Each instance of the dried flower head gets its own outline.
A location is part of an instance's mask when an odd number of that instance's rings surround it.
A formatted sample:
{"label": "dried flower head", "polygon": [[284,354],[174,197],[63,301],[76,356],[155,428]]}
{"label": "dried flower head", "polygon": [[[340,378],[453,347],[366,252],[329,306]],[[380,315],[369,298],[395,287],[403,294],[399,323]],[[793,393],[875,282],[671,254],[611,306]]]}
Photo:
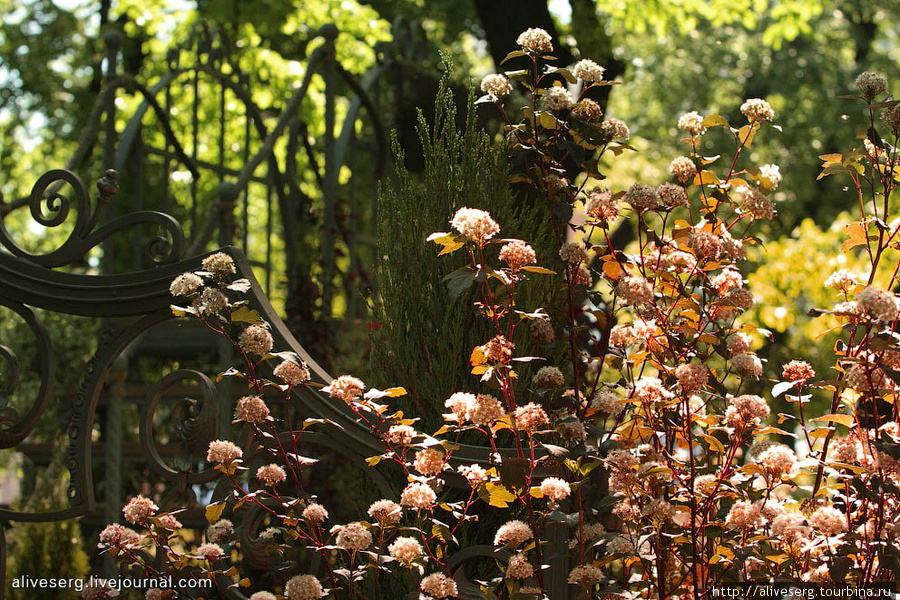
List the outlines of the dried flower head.
{"label": "dried flower head", "polygon": [[625,535],[619,535],[606,543],[606,549],[609,554],[616,555],[634,555],[636,550],[635,545],[629,537]]}
{"label": "dried flower head", "polygon": [[481,244],[497,235],[500,230],[500,226],[493,220],[488,212],[477,209],[463,207],[458,210],[453,218],[450,222],[451,226],[462,235],[477,243]]}
{"label": "dried flower head", "polygon": [[534,434],[540,427],[549,425],[549,419],[546,413],[542,407],[535,403],[527,403],[529,404],[517,407],[514,414],[515,423],[518,429],[526,432],[530,435]]}
{"label": "dried flower head", "polygon": [[286,600],[317,600],[326,596],[319,580],[312,575],[298,575],[289,579],[284,589]]}
{"label": "dried flower head", "polygon": [[870,317],[880,320],[887,321],[893,321],[900,318],[900,303],[895,295],[888,291],[879,289],[872,287],[867,287],[856,294],[856,299]]}
{"label": "dried flower head", "polygon": [[529,328],[529,333],[534,341],[547,343],[552,342],[555,338],[555,334],[553,326],[549,319],[544,319],[540,318],[531,321]]}
{"label": "dried flower head", "polygon": [[261,324],[255,324],[246,328],[241,334],[239,338],[239,345],[242,351],[248,354],[258,356],[262,356],[269,352],[272,348],[274,343],[273,339],[266,326]]}
{"label": "dried flower head", "polygon": [[584,262],[588,259],[588,253],[583,244],[571,242],[566,242],[560,247],[559,254],[563,261],[571,265],[578,265]]}
{"label": "dried flower head", "polygon": [[774,535],[790,543],[795,543],[805,541],[809,536],[811,532],[809,527],[806,523],[806,519],[800,513],[785,513],[772,520],[771,528]]}
{"label": "dried flower head", "polygon": [[533,55],[538,55],[547,54],[553,51],[552,40],[551,36],[544,29],[536,28],[529,28],[518,36],[517,40],[517,44],[526,52]]}
{"label": "dried flower head", "polygon": [[480,347],[481,352],[483,353],[487,361],[493,363],[501,363],[505,364],[509,362],[512,357],[512,353],[514,349],[514,345],[501,335],[497,335],[485,344]]}
{"label": "dried flower head", "polygon": [[800,360],[793,360],[783,365],[782,377],[787,381],[804,381],[813,378],[816,374],[813,368],[808,362]]}
{"label": "dried flower head", "polygon": [[533,383],[537,386],[543,388],[554,388],[563,386],[565,383],[565,379],[562,373],[557,367],[551,366],[546,366],[540,368],[534,376],[533,379]]}
{"label": "dried flower head", "polygon": [[192,273],[184,273],[175,278],[170,285],[170,293],[174,296],[188,296],[194,293],[202,286],[203,282],[200,277]]}
{"label": "dried flower head", "polygon": [[258,468],[256,475],[258,479],[268,486],[273,487],[286,481],[286,473],[283,467],[276,464],[269,464]]}
{"label": "dried flower head", "polygon": [[206,533],[207,541],[220,544],[228,542],[234,533],[234,527],[232,522],[228,519],[220,519],[220,520],[212,524],[207,528]]}
{"label": "dried flower head", "polygon": [[292,360],[284,359],[273,371],[274,375],[282,380],[285,384],[292,385],[297,385],[310,380],[310,373],[306,364],[301,362],[300,365]]}
{"label": "dried flower head", "polygon": [[630,130],[624,122],[615,118],[608,118],[601,123],[600,128],[601,130],[608,139],[619,139],[626,140],[630,138]]}
{"label": "dried flower head", "polygon": [[668,208],[685,207],[688,205],[688,197],[686,192],[683,187],[672,183],[666,182],[657,187],[656,192],[658,197],[662,204]]}
{"label": "dried flower head", "polygon": [[584,441],[587,436],[587,431],[584,425],[581,421],[573,420],[558,423],[556,426],[556,432],[561,438],[578,442]]}
{"label": "dried flower head", "polygon": [[139,495],[130,500],[123,509],[123,514],[126,520],[132,524],[146,524],[149,518],[156,514],[159,508],[153,501],[143,496]]}
{"label": "dried flower head", "polygon": [[626,276],[620,278],[616,286],[616,291],[625,306],[635,306],[652,303],[654,298],[653,289],[648,281],[644,278],[640,276]]}
{"label": "dried flower head", "polygon": [[710,282],[714,289],[716,289],[720,296],[724,296],[729,291],[734,288],[738,288],[742,287],[744,282],[741,273],[735,269],[731,268],[727,268],[712,278]]}
{"label": "dried flower head", "polygon": [[706,386],[708,379],[708,369],[702,364],[691,363],[689,364],[683,364],[676,368],[675,374],[679,384],[684,392],[689,392],[699,390]]}
{"label": "dried flower head", "polygon": [[655,188],[639,182],[630,186],[624,197],[625,201],[633,207],[635,211],[639,213],[655,209],[659,206],[659,199]]}
{"label": "dried flower head", "polygon": [[673,159],[670,164],[668,169],[669,173],[678,179],[681,183],[686,183],[692,179],[697,173],[697,169],[694,163],[689,157],[680,156]]}
{"label": "dried flower head", "polygon": [[401,494],[400,504],[405,507],[410,507],[418,509],[424,509],[433,505],[436,501],[436,495],[433,489],[429,486],[422,483],[415,482],[408,484]]}
{"label": "dried flower head", "polygon": [[409,566],[414,561],[423,556],[423,549],[421,545],[415,538],[411,537],[402,536],[395,539],[388,547],[388,551],[391,557],[398,561],[405,566]]}
{"label": "dried flower head", "polygon": [[603,116],[603,111],[601,106],[593,100],[588,98],[582,98],[574,107],[572,113],[584,121],[589,122],[596,122],[601,120]]}
{"label": "dried flower head", "polygon": [[197,556],[208,561],[212,562],[221,558],[224,556],[224,550],[219,545],[212,543],[203,543],[196,551]]}
{"label": "dried flower head", "polygon": [[214,314],[224,309],[229,304],[226,297],[220,290],[213,288],[204,288],[199,298],[195,299],[192,305],[200,313],[206,315]]}
{"label": "dried flower head", "polygon": [[609,391],[598,391],[595,395],[592,401],[591,406],[606,415],[610,415],[614,416],[620,414],[624,411],[625,406],[621,401],[621,397],[616,393]]}
{"label": "dried flower head", "polygon": [[574,271],[572,277],[572,284],[576,286],[592,287],[593,283],[593,278],[589,270],[584,266],[578,266]]}
{"label": "dried flower head", "polygon": [[824,283],[825,287],[831,289],[839,290],[845,293],[848,292],[851,287],[856,284],[856,275],[845,269],[840,269],[829,276]]}
{"label": "dried flower head", "polygon": [[434,573],[423,578],[420,584],[421,591],[435,599],[454,598],[458,596],[458,590],[456,582],[442,573]]}
{"label": "dried flower head", "polygon": [[530,527],[522,521],[518,520],[510,520],[501,526],[497,531],[494,540],[494,545],[506,545],[515,548],[527,541],[533,540],[533,533]]}
{"label": "dried flower head", "polygon": [[201,264],[203,269],[211,273],[216,280],[221,281],[225,281],[231,275],[237,273],[233,259],[229,256],[221,252],[217,252],[203,259]]}
{"label": "dried flower head", "polygon": [[234,415],[235,421],[242,421],[253,424],[259,424],[264,422],[270,413],[269,409],[263,399],[258,396],[245,396],[238,400]]}
{"label": "dried flower head", "polygon": [[899,104],[885,108],[881,116],[882,121],[886,127],[888,127],[895,136],[900,135],[900,104]]}
{"label": "dried flower head", "polygon": [[762,364],[759,358],[754,353],[744,353],[736,355],[731,358],[731,365],[740,376],[745,377],[751,376],[758,377],[762,374]]}
{"label": "dried flower head", "polygon": [[391,525],[395,525],[400,522],[402,515],[402,507],[398,504],[390,500],[384,499],[372,503],[368,509],[368,515],[377,521],[382,527]]}
{"label": "dried flower head", "polygon": [[575,77],[589,83],[602,81],[603,76],[605,69],[590,59],[582,59],[575,64],[572,71]]}
{"label": "dried flower head", "polygon": [[883,370],[872,365],[868,365],[860,363],[855,363],[846,368],[844,380],[848,387],[862,393],[875,391],[886,387],[887,383],[887,379]]}
{"label": "dried flower head", "polygon": [[756,425],[762,420],[766,418],[770,415],[770,409],[765,400],[760,396],[749,394],[744,394],[733,399],[731,405],[726,409],[725,419],[726,423],[732,427],[739,428]]}
{"label": "dried flower head", "polygon": [[575,567],[571,570],[567,579],[568,583],[576,585],[584,590],[588,590],[592,589],[594,585],[602,576],[602,572],[600,568],[592,564],[587,563]]}
{"label": "dried flower head", "polygon": [[706,127],[703,124],[703,117],[695,111],[691,111],[682,115],[678,121],[678,128],[694,136],[702,135],[706,131]]}
{"label": "dried flower head", "polygon": [[365,384],[358,378],[348,375],[342,375],[330,382],[330,385],[322,389],[331,397],[339,399],[349,405],[361,397],[365,388]]}
{"label": "dried flower head", "polygon": [[501,74],[490,74],[482,79],[480,87],[482,91],[495,97],[498,98],[505,96],[512,92],[513,89],[507,77]]}
{"label": "dried flower head", "polygon": [[536,263],[536,254],[532,246],[520,240],[515,240],[504,245],[501,249],[499,255],[500,260],[506,262],[512,272],[516,272],[525,266]]}
{"label": "dried flower head", "polygon": [[688,240],[688,244],[699,261],[708,260],[714,260],[718,258],[722,251],[722,243],[719,237],[712,233],[707,231],[702,230],[691,234]]}
{"label": "dried flower head", "polygon": [[512,556],[508,562],[506,572],[506,578],[513,579],[521,580],[526,579],[532,576],[534,571],[533,567],[525,555],[520,552]]}
{"label": "dried flower head", "polygon": [[870,71],[859,74],[855,81],[855,86],[860,89],[865,99],[871,101],[876,96],[885,92],[888,86],[887,78],[883,74]]}
{"label": "dried flower head", "polygon": [[742,209],[751,215],[752,220],[769,220],[775,217],[775,211],[773,203],[756,189],[750,188],[744,188]]}
{"label": "dried flower head", "polygon": [[617,202],[613,199],[612,194],[609,189],[593,189],[588,195],[585,204],[585,210],[588,215],[601,221],[611,224],[617,220],[619,216],[619,210]]}
{"label": "dried flower head", "polygon": [[770,121],[774,118],[774,112],[769,103],[762,99],[749,99],[741,105],[740,109],[743,115],[751,122]]}

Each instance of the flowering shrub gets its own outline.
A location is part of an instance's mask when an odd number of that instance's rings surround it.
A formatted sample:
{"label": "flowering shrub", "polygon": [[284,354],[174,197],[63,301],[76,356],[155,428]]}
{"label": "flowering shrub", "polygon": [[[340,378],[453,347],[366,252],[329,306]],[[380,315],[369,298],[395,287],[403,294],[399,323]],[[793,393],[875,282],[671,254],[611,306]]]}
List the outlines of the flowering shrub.
{"label": "flowering shrub", "polygon": [[[763,361],[752,350],[756,327],[740,318],[755,303],[740,271],[752,224],[777,214],[769,194],[782,182],[776,165],[746,165],[746,151],[776,117],[765,99],[748,99],[740,108],[746,122],[734,128],[721,115],[684,114],[678,121],[686,151],[669,166],[670,182],[637,183],[618,191],[600,187],[600,160],[627,151],[628,127],[603,112],[584,92],[606,84],[601,66],[583,59],[570,70],[549,66],[552,39],[540,29],[528,29],[518,40],[530,68],[484,78],[482,99],[503,115],[512,151],[524,157],[512,182],[544,202],[557,230],[558,252],[541,256],[524,240],[502,238],[503,225],[482,209],[464,207],[448,217],[451,230],[430,236],[442,254],[464,252],[469,263],[446,277],[453,290],[477,287],[476,311],[491,323],[494,335],[470,351],[471,374],[480,379],[481,393],[456,392],[445,400],[445,424],[433,434],[417,429],[417,421],[389,407],[405,389],[376,390],[349,374],[335,378],[321,392],[342,403],[370,430],[384,451],[366,462],[393,465],[407,478],[394,497],[374,502],[360,522],[328,523],[330,498],[318,498],[305,486],[298,444],[316,420],[292,423],[289,399],[295,386],[312,385],[307,367],[290,353],[275,352],[269,328],[241,297],[248,287],[224,253],[207,257],[200,272],[182,275],[172,283],[172,294],[190,303],[174,311],[194,316],[232,342],[244,365],[229,373],[243,379],[251,392],[238,402],[234,420],[253,435],[242,447],[223,439],[210,443],[207,459],[232,484],[229,500],[208,507],[206,540],[191,550],[173,542],[181,523],[144,497],[132,499],[123,517],[142,532],[111,524],[99,540],[118,559],[159,572],[145,556],[152,551],[164,571],[215,577],[222,593],[231,585],[250,589],[255,599],[375,598],[380,577],[410,572],[422,598],[458,598],[463,583],[486,598],[546,598],[553,580],[564,576],[573,597],[589,598],[600,592],[659,598],[688,594],[698,599],[723,582],[773,580],[867,583],[899,576],[900,427],[894,397],[900,377],[900,347],[893,327],[900,316],[900,300],[890,291],[900,270],[888,256],[896,249],[900,220],[887,225],[896,169],[900,105],[876,100],[887,89],[882,77],[864,73],[856,83],[872,120],[863,149],[824,156],[823,175],[848,174],[858,194],[860,219],[848,228],[843,250],[868,256],[868,274],[835,273],[827,280],[839,303],[815,314],[837,317],[842,329],[833,379],[820,379],[808,363],[792,359],[772,388],[760,379]],[[283,555],[302,547],[322,558],[320,572],[307,572],[307,561],[289,562],[275,590],[240,576],[234,525],[223,512],[238,520],[251,505],[266,512],[274,528],[267,536],[268,553]],[[473,583],[449,566],[462,530],[476,527],[478,504],[504,515],[493,536],[495,571]],[[523,307],[516,302],[531,277],[556,277],[565,291],[563,306]],[[517,342],[527,337],[567,351],[565,364],[541,364],[542,357],[517,354]],[[460,435],[484,439],[485,455],[475,462],[457,459]],[[615,248],[610,232],[628,218],[636,225],[637,241],[628,248]],[[719,135],[731,145],[727,157],[698,154],[700,136]],[[504,101],[517,83],[530,97],[521,113],[508,111]],[[814,416],[803,410],[815,393],[832,397],[829,414]],[[766,397],[786,397],[798,414],[774,414]],[[883,263],[893,272],[883,289],[872,285]],[[564,574],[547,568],[552,553],[568,560]],[[526,380],[516,370],[533,361],[541,366]],[[562,529],[567,543],[552,541]],[[277,419],[271,407],[285,405]]]}

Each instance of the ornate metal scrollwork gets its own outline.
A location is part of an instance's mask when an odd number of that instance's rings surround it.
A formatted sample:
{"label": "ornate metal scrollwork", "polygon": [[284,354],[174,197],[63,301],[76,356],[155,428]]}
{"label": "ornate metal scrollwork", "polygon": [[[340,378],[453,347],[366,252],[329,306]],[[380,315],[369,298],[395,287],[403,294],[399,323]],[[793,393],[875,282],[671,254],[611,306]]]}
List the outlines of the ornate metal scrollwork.
{"label": "ornate metal scrollwork", "polygon": [[54,375],[54,369],[52,347],[46,330],[31,309],[19,303],[0,301],[0,305],[5,306],[18,314],[30,328],[34,337],[34,343],[38,353],[41,382],[40,388],[29,409],[22,415],[16,408],[9,406],[8,401],[17,387],[19,375],[18,360],[14,352],[8,347],[0,346],[0,354],[9,365],[10,373],[1,393],[3,400],[0,410],[0,448],[11,448],[23,442],[33,430],[44,410],[50,397]]}
{"label": "ornate metal scrollwork", "polygon": [[[154,437],[154,418],[161,399],[167,390],[179,381],[190,380],[195,382],[199,385],[202,401],[186,398],[178,401],[173,408],[172,417],[175,427],[181,438],[178,443],[187,456],[204,452],[210,441],[215,439],[217,431],[217,393],[215,385],[207,376],[196,371],[182,369],[169,374],[157,382],[150,391],[142,410],[140,429],[141,445],[151,459],[150,466],[177,487],[209,482],[219,474],[211,468],[200,472],[189,472],[179,469],[174,469],[161,458]],[[191,416],[190,412],[199,408],[196,414]]]}
{"label": "ornate metal scrollwork", "polygon": [[[45,254],[36,254],[29,252],[17,244],[0,219],[0,244],[15,256],[25,258],[42,267],[53,268],[74,263],[84,258],[88,252],[116,233],[138,225],[155,224],[165,231],[166,237],[158,236],[151,239],[148,249],[153,261],[160,264],[175,262],[182,257],[184,249],[184,235],[178,222],[170,216],[156,211],[139,211],[116,219],[97,228],[106,206],[118,191],[118,173],[110,169],[98,183],[99,198],[95,208],[91,209],[90,195],[84,181],[76,174],[63,168],[49,171],[39,178],[33,187],[28,201],[32,218],[38,223],[48,228],[58,227],[68,221],[73,205],[77,213],[71,233],[59,247]],[[75,192],[72,198],[61,193],[57,189],[60,182],[69,184]]]}

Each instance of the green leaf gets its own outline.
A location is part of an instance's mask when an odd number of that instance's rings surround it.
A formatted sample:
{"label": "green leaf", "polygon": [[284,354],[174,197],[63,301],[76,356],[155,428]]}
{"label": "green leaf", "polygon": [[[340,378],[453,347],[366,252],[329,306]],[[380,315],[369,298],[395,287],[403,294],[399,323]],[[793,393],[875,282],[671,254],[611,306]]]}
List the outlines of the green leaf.
{"label": "green leaf", "polygon": [[258,312],[245,306],[241,306],[236,310],[231,313],[231,322],[236,323],[236,322],[245,323],[258,323],[262,320]]}
{"label": "green leaf", "polygon": [[443,278],[447,285],[450,296],[454,299],[458,297],[467,289],[473,285],[476,281],[476,272],[472,266],[466,266],[452,272]]}
{"label": "green leaf", "polygon": [[501,65],[514,58],[524,56],[526,55],[525,51],[517,50],[516,51],[512,51],[508,53],[506,57],[501,61]]}

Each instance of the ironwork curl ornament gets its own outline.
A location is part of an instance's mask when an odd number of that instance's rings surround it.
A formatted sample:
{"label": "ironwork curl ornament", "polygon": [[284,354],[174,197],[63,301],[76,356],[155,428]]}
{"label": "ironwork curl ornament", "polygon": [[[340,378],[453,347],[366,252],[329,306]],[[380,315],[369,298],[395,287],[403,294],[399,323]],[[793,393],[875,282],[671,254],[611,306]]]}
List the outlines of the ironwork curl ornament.
{"label": "ironwork curl ornament", "polygon": [[11,448],[23,442],[33,430],[50,399],[54,377],[54,367],[52,346],[45,328],[31,309],[17,302],[5,302],[0,298],[0,305],[5,306],[19,315],[32,331],[34,344],[37,349],[41,382],[37,395],[27,412],[23,415],[8,403],[17,386],[19,378],[19,370],[18,359],[13,350],[5,346],[0,346],[0,357],[4,358],[9,366],[9,374],[5,382],[0,382],[3,386],[0,407],[0,448]]}
{"label": "ironwork curl ornament", "polygon": [[[202,400],[198,401],[188,398],[178,401],[173,408],[171,416],[174,422],[176,431],[180,436],[179,444],[186,455],[195,455],[204,450],[216,436],[218,407],[216,386],[207,376],[197,371],[182,369],[171,373],[162,378],[152,387],[142,409],[140,428],[140,438],[142,447],[150,458],[150,467],[169,481],[176,491],[185,495],[191,495],[190,486],[209,482],[219,474],[211,468],[200,472],[188,472],[181,469],[174,469],[160,456],[154,436],[154,418],[161,399],[167,390],[178,382],[189,380],[196,382],[199,386]],[[195,409],[199,409],[194,416],[189,413]]]}
{"label": "ironwork curl ornament", "polygon": [[[97,182],[98,200],[92,210],[89,190],[82,179],[74,172],[63,169],[54,169],[42,175],[33,186],[28,202],[32,218],[41,225],[48,228],[58,227],[67,222],[74,207],[76,214],[71,233],[59,247],[45,254],[31,253],[16,243],[0,218],[0,244],[15,256],[25,258],[42,267],[53,268],[73,263],[85,257],[88,252],[116,233],[141,225],[155,225],[161,228],[166,234],[151,238],[147,251],[153,262],[159,264],[174,263],[183,256],[185,240],[179,223],[169,215],[155,211],[140,211],[118,218],[98,227],[107,205],[119,191],[118,174],[115,170],[107,170],[104,177]],[[71,198],[58,191],[60,183],[69,184],[74,192]]]}

